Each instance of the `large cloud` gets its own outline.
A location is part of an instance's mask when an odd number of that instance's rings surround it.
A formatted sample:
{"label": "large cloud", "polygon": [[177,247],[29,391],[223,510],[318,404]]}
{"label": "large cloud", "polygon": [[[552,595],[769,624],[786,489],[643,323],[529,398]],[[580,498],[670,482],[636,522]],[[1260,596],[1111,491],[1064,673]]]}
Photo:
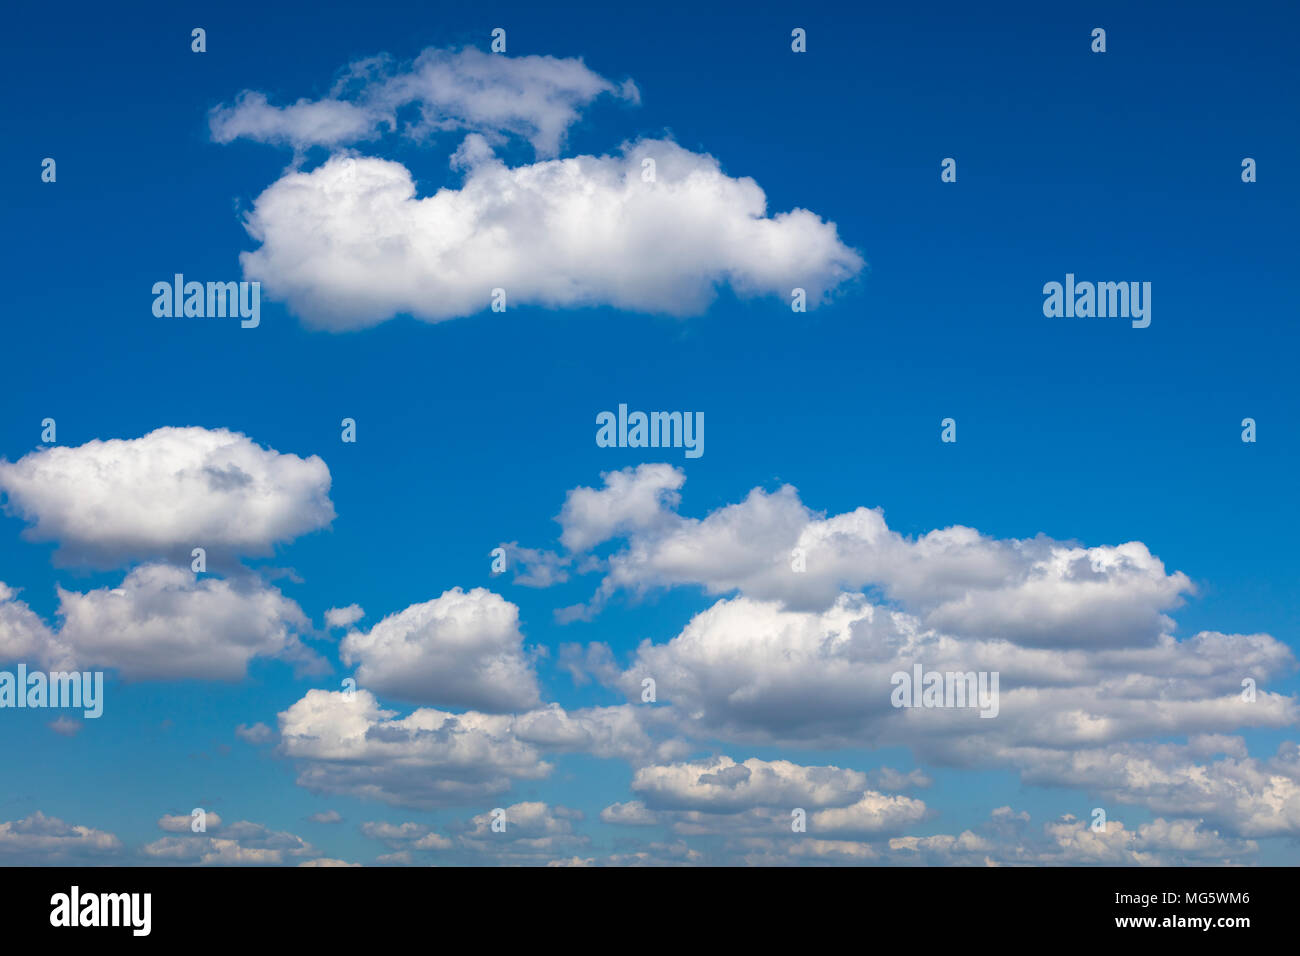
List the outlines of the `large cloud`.
{"label": "large cloud", "polygon": [[1152,645],[1173,626],[1166,612],[1178,606],[1192,584],[1182,572],[1169,573],[1141,542],[1089,547],[1045,538],[998,540],[961,526],[937,529],[911,540],[888,528],[881,510],[864,508],[829,517],[810,510],[789,484],[772,493],[755,488],[740,502],[719,508],[697,520],[677,513],[684,473],[669,465],[649,464],[604,474],[604,487],[572,489],[560,514],[562,544],[579,552],[613,540],[624,540],[607,561],[608,571],[592,603],[569,614],[589,616],[620,591],[636,594],[670,586],[700,586],[712,594],[735,592],[804,609],[824,609],[844,591],[878,587],[885,597],[918,614],[927,625],[972,637],[1005,638],[1023,646],[1080,647]]}
{"label": "large cloud", "polygon": [[468,130],[489,134],[512,134],[528,139],[540,155],[556,156],[568,128],[578,119],[580,110],[603,93],[635,102],[640,96],[630,80],[616,85],[588,69],[581,60],[541,56],[509,57],[469,48],[457,51],[429,48],[410,63],[398,63],[386,56],[360,61],[347,68],[327,99],[301,100],[285,107],[271,105],[264,94],[245,90],[232,105],[217,107],[209,117],[213,140],[224,143],[239,138],[302,148],[317,145],[333,147],[375,138],[385,129],[399,129],[398,110],[417,107],[419,119],[401,128],[403,135],[419,138],[440,130]]}
{"label": "large cloud", "polygon": [[0,459],[0,488],[7,496],[7,508],[33,524],[24,534],[33,541],[58,541],[62,560],[111,567],[142,558],[189,556],[192,548],[206,548],[210,557],[269,554],[274,545],[328,525],[336,517],[329,497],[330,471],[319,457],[304,458],[263,448],[244,435],[224,429],[163,427],[134,440],[95,440],[76,447],[55,446],[37,450],[12,463]]}
{"label": "large cloud", "polygon": [[[464,186],[419,199],[409,170],[384,159],[335,157],[311,172],[289,172],[257,197],[246,226],[261,248],[241,255],[245,273],[313,326],[335,330],[364,328],[404,312],[434,322],[488,310],[493,288],[505,289],[508,304],[566,308],[601,305],[642,312],[688,315],[705,311],[720,285],[729,284],[738,294],[789,296],[793,287],[805,288],[812,306],[861,268],[862,258],[840,241],[835,226],[802,208],[768,217],[764,192],[752,179],[728,177],[711,156],[693,153],[667,141],[644,140],[624,147],[618,155],[574,157],[509,168],[494,158],[483,139],[471,135],[455,157],[467,170]],[[656,162],[655,182],[643,180],[644,160]]]}
{"label": "large cloud", "polygon": [[412,702],[495,711],[527,710],[541,703],[535,673],[523,646],[516,606],[484,588],[475,588],[467,592],[456,587],[434,600],[418,604],[385,618],[367,632],[351,631],[341,643],[341,657],[346,664],[358,664],[357,682],[382,695]]}
{"label": "large cloud", "polygon": [[[688,737],[823,747],[910,745],[946,762],[964,763],[987,759],[994,745],[1083,747],[1155,735],[1223,733],[1241,727],[1282,727],[1294,724],[1298,711],[1292,698],[1262,691],[1249,702],[1240,693],[1244,675],[1260,681],[1287,673],[1295,664],[1289,649],[1267,635],[1201,634],[1184,642],[1165,636],[1153,648],[1062,651],[1021,647],[1004,640],[961,639],[926,627],[912,615],[873,604],[865,596],[845,594],[826,612],[797,611],[744,597],[723,600],[695,616],[679,635],[664,644],[642,643],[631,666],[613,681],[630,699],[639,694],[644,678],[655,679],[659,700],[668,704]],[[927,671],[999,673],[999,698],[996,719],[983,719],[976,708],[894,708],[891,699],[893,673],[911,673],[917,663]]]}

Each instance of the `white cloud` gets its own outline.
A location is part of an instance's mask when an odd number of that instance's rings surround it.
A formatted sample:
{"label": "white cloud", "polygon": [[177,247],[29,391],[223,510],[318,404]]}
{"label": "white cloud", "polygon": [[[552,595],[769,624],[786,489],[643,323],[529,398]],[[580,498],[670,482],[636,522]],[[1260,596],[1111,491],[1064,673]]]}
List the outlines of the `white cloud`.
{"label": "white cloud", "polygon": [[484,588],[476,588],[466,592],[456,587],[433,600],[411,606],[378,622],[369,632],[350,631],[339,648],[346,665],[358,664],[357,683],[383,695],[406,701],[497,711],[525,710],[540,703],[536,676],[522,642],[516,606]]}
{"label": "white cloud", "polygon": [[[176,815],[165,815],[158,820],[158,825],[162,830],[173,833],[191,833],[194,819],[190,814],[178,814]],[[206,830],[215,830],[220,828],[222,820],[219,814],[215,812],[205,812],[203,819]]]}
{"label": "white cloud", "polygon": [[575,831],[574,823],[584,818],[580,811],[536,801],[526,801],[504,807],[505,832],[492,831],[492,825],[497,815],[490,812],[474,815],[463,828],[457,839],[458,844],[467,851],[504,863],[540,864],[548,862],[557,854],[569,853],[588,844],[589,838]]}
{"label": "white cloud", "polygon": [[819,834],[873,834],[901,830],[924,819],[927,814],[927,807],[922,801],[898,795],[886,795],[874,792],[867,792],[855,803],[849,806],[828,808],[812,814],[808,822],[809,832]]}
{"label": "white cloud", "polygon": [[420,139],[436,131],[469,130],[496,136],[513,135],[527,139],[541,156],[557,156],[568,128],[578,119],[581,109],[603,94],[637,103],[640,94],[629,80],[618,85],[597,75],[579,60],[536,55],[517,57],[485,53],[477,49],[449,50],[428,48],[411,63],[398,63],[387,57],[377,57],[351,64],[328,98],[316,101],[301,99],[285,107],[271,105],[264,94],[244,90],[233,103],[212,110],[209,120],[213,140],[224,143],[239,138],[303,148],[318,145],[332,147],[373,139],[386,130],[399,130],[398,111],[413,107],[419,110],[419,119],[400,128],[403,135]]}
{"label": "white cloud", "polygon": [[568,492],[559,519],[562,526],[561,543],[572,552],[586,551],[620,533],[629,535],[675,524],[673,512],[680,502],[679,491],[686,479],[684,471],[666,464],[652,463],[602,474],[604,488],[579,487]]}
{"label": "white cloud", "polygon": [[316,145],[332,146],[361,141],[375,136],[384,118],[365,108],[352,103],[336,100],[311,101],[302,99],[288,106],[272,106],[264,94],[246,90],[237,97],[233,105],[216,107],[211,113],[209,119],[212,136],[216,142],[225,143],[240,138],[275,144],[285,144],[301,147]]}
{"label": "white cloud", "polygon": [[[506,289],[508,304],[563,308],[604,305],[626,310],[682,316],[703,313],[724,284],[741,295],[789,296],[793,287],[805,288],[812,307],[863,267],[860,256],[840,241],[834,225],[801,208],[768,218],[764,193],[752,179],[728,177],[711,156],[693,153],[669,141],[642,140],[611,156],[584,156],[510,168],[493,158],[482,141],[471,137],[456,159],[468,169],[463,186],[418,199],[410,172],[398,163],[380,159],[335,157],[311,172],[290,171],[257,198],[246,225],[261,247],[241,255],[245,274],[313,326],[338,331],[373,325],[404,312],[431,323],[488,310],[493,288]],[[656,182],[642,181],[643,159],[656,161]]]}
{"label": "white cloud", "polygon": [[190,570],[164,565],[145,565],[134,569],[117,589],[101,588],[83,594],[58,588],[61,629],[50,637],[45,659],[78,667],[114,669],[127,680],[190,678],[233,681],[245,677],[249,661],[256,657],[283,659],[309,671],[319,671],[325,663],[299,641],[297,634],[310,628],[300,608],[278,590],[253,579],[196,578]]}
{"label": "white cloud", "polygon": [[609,824],[631,826],[652,826],[661,822],[661,813],[649,810],[642,801],[630,801],[628,802],[617,802],[601,810],[599,817],[601,821]]}
{"label": "white cloud", "polygon": [[[772,493],[754,488],[741,502],[718,508],[701,519],[683,517],[677,511],[685,475],[680,469],[657,463],[605,474],[603,489],[579,488],[569,492],[560,516],[562,545],[579,552],[621,537],[626,543],[609,558],[608,571],[586,614],[596,611],[618,591],[638,595],[657,588],[699,585],[712,595],[736,592],[802,609],[824,609],[844,591],[873,587],[933,627],[967,637],[1004,638],[1026,647],[1121,647],[1154,644],[1174,626],[1165,612],[1178,606],[1192,584],[1182,572],[1169,573],[1141,542],[1089,548],[1046,538],[998,540],[962,526],[938,529],[910,539],[888,528],[881,510],[863,508],[829,517],[811,511],[789,484]],[[804,571],[793,570],[796,550],[802,555]]]}
{"label": "white cloud", "polygon": [[427,851],[451,849],[454,845],[452,840],[434,831],[428,825],[411,822],[400,824],[393,824],[381,822],[366,822],[360,827],[363,835],[383,842],[392,849],[405,848],[409,850]]}
{"label": "white cloud", "polygon": [[333,629],[339,629],[348,628],[365,616],[365,612],[359,605],[355,603],[342,608],[330,608],[325,613],[325,619],[327,627]]}
{"label": "white cloud", "polygon": [[1116,803],[1141,806],[1158,813],[1210,821],[1241,837],[1300,836],[1300,746],[1290,742],[1280,745],[1276,756],[1266,760],[1238,756],[1201,762],[1191,747],[1175,744],[1128,743],[1115,746],[1068,751],[1043,748],[1009,752],[1002,757],[1022,765],[1022,777],[1027,783],[1085,789]]}
{"label": "white cloud", "polygon": [[580,709],[566,712],[556,703],[514,716],[473,711],[452,713],[421,707],[404,717],[380,707],[372,692],[358,688],[350,699],[345,693],[312,690],[280,715],[281,753],[300,763],[299,784],[316,792],[337,793],[419,808],[480,804],[508,790],[516,781],[542,779],[553,770],[543,755],[573,753],[626,760],[638,766],[651,760],[679,759],[686,745],[679,739],[660,740],[646,732],[647,725],[666,724],[667,712],[658,715],[629,705]]}
{"label": "white cloud", "polygon": [[0,660],[37,660],[50,669],[109,669],[128,680],[198,679],[234,681],[243,678],[252,658],[275,658],[294,664],[297,670],[316,673],[328,666],[298,639],[298,633],[309,630],[309,622],[296,603],[252,577],[236,579],[198,578],[189,570],[166,565],[143,565],[130,572],[118,588],[100,588],[84,593],[58,588],[60,628],[56,631],[46,626],[23,602],[17,600],[15,591],[0,582]]}
{"label": "white cloud", "polygon": [[569,576],[565,569],[571,562],[570,558],[539,549],[521,548],[517,542],[504,542],[499,546],[504,553],[505,567],[515,569],[513,583],[526,587],[544,588],[567,581]]}
{"label": "white cloud", "polygon": [[[201,833],[188,832],[188,822],[183,831],[169,824],[178,819],[188,821],[188,818],[163,817],[158,823],[166,830],[185,833],[185,835],[164,837],[143,846],[140,852],[157,864],[167,863],[212,866],[282,865],[300,857],[309,856],[317,852],[309,843],[291,833],[271,830],[263,825],[241,820],[227,826],[219,837]],[[209,822],[215,814],[209,814]]]}
{"label": "white cloud", "polygon": [[507,790],[515,779],[541,779],[552,770],[536,748],[515,738],[512,717],[471,712],[455,714],[422,708],[399,720],[395,712],[381,709],[372,693],[357,689],[350,699],[344,694],[313,689],[279,716],[282,753],[300,763],[299,784],[314,792],[342,794],[419,808],[479,803]]}
{"label": "white cloud", "polygon": [[243,724],[237,725],[235,733],[239,738],[255,746],[263,745],[273,739],[274,733],[266,724],[259,722],[249,726]]}
{"label": "white cloud", "polygon": [[555,753],[580,752],[603,758],[620,758],[636,764],[682,756],[689,746],[681,739],[655,740],[647,730],[647,726],[663,720],[654,710],[634,705],[586,708],[567,712],[558,704],[553,704],[519,715],[514,723],[514,731],[518,739]]}
{"label": "white cloud", "polygon": [[84,826],[68,824],[57,818],[36,811],[27,817],[19,820],[0,822],[0,859],[14,865],[46,865],[52,863],[68,863],[87,862],[95,858],[116,855],[122,850],[122,844],[116,836],[110,833]]}
{"label": "white cloud", "polygon": [[189,564],[192,548],[206,548],[210,560],[223,556],[270,554],[275,544],[327,526],[336,516],[329,498],[330,472],[320,457],[303,458],[263,448],[241,434],[222,429],[165,427],[133,440],[95,440],[76,447],[54,446],[33,451],[16,462],[0,461],[0,488],[7,496],[6,508],[32,524],[24,536],[35,541],[57,541],[62,561],[114,567],[139,558],[172,557]]}
{"label": "white cloud", "polygon": [[56,733],[62,736],[69,737],[75,736],[84,726],[84,722],[73,718],[65,717],[60,717],[50,722],[46,725]]}
{"label": "white cloud", "polygon": [[363,864],[357,863],[352,863],[332,858],[318,858],[312,860],[304,861],[298,864],[299,867],[359,867]]}
{"label": "white cloud", "polygon": [[44,662],[51,661],[52,634],[45,623],[27,604],[18,598],[19,590],[0,582],[0,661],[38,660]]}
{"label": "white cloud", "polygon": [[724,755],[700,761],[642,767],[635,774],[630,788],[652,809],[698,809],[712,812],[729,813],[761,806],[786,808],[844,806],[861,797],[867,784],[866,774],[831,766],[806,767],[783,760],[768,761],[752,758],[739,763]]}
{"label": "white cloud", "polygon": [[[615,684],[631,699],[638,699],[644,678],[655,679],[660,710],[686,738],[815,747],[908,745],[926,759],[969,767],[997,762],[1020,765],[1013,748],[1085,748],[1153,736],[1222,734],[1243,727],[1286,727],[1298,719],[1294,699],[1262,690],[1251,703],[1240,698],[1240,675],[1251,672],[1261,681],[1285,674],[1295,666],[1289,648],[1266,635],[1201,634],[1182,642],[1166,636],[1153,648],[1060,651],[1018,647],[1006,641],[963,639],[927,628],[911,614],[873,604],[866,596],[845,594],[826,612],[794,611],[774,602],[741,597],[722,600],[695,616],[677,636],[663,645],[644,641]],[[920,663],[928,671],[999,673],[999,710],[995,719],[983,719],[976,708],[894,708],[891,675]]]}

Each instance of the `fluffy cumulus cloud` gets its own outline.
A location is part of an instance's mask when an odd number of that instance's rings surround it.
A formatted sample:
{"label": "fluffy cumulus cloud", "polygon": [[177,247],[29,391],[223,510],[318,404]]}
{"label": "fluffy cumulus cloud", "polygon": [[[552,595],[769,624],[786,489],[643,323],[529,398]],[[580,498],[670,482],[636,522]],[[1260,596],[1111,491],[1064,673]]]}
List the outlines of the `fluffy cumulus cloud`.
{"label": "fluffy cumulus cloud", "polygon": [[603,487],[572,489],[561,512],[561,543],[571,551],[585,551],[610,541],[623,544],[608,558],[606,575],[593,601],[579,612],[589,616],[619,591],[640,594],[658,588],[691,585],[715,594],[738,592],[804,609],[824,608],[844,591],[870,587],[917,614],[928,625],[976,637],[1004,637],[1021,645],[1046,647],[1153,644],[1173,625],[1167,615],[1193,587],[1185,574],[1170,571],[1139,541],[1091,548],[1046,538],[998,540],[959,525],[908,538],[889,528],[880,509],[863,508],[830,517],[807,508],[789,484],[772,493],[755,488],[744,499],[696,519],[678,514],[684,472],[666,464],[648,464],[603,475]]}
{"label": "fluffy cumulus cloud", "polygon": [[[455,155],[466,171],[463,185],[419,198],[410,172],[399,163],[377,158],[334,157],[311,172],[291,171],[256,198],[246,226],[261,247],[241,255],[245,273],[313,326],[337,330],[365,327],[403,313],[433,322],[486,311],[494,288],[505,289],[508,304],[564,308],[604,305],[626,310],[683,316],[703,312],[724,283],[742,295],[790,295],[792,287],[804,288],[813,306],[863,266],[859,255],[841,242],[834,225],[801,208],[768,217],[764,192],[752,179],[727,176],[713,157],[691,152],[669,141],[642,140],[613,155],[555,159],[511,169],[494,157],[483,140],[471,137]],[[655,181],[643,179],[646,159],[655,162]]]}
{"label": "fluffy cumulus cloud", "polygon": [[[211,112],[209,122],[213,140],[223,143],[239,138],[303,148],[314,146],[335,147],[372,139],[389,130],[417,140],[439,131],[466,130],[496,137],[511,135],[528,140],[540,155],[556,156],[569,127],[578,119],[581,110],[602,94],[637,103],[640,94],[630,81],[611,82],[591,70],[579,59],[532,55],[519,57],[491,54],[472,48],[453,50],[429,48],[408,64],[381,55],[348,65],[326,99],[301,99],[285,106],[273,106],[264,94],[249,90]],[[398,110],[417,113],[414,120],[399,125]]]}
{"label": "fluffy cumulus cloud", "polygon": [[383,619],[367,632],[352,631],[343,639],[340,650],[344,663],[357,666],[357,682],[381,695],[413,702],[496,711],[526,710],[541,703],[536,678],[519,626],[518,607],[482,587],[467,592],[455,587],[436,599],[412,606]]}
{"label": "fluffy cumulus cloud", "polygon": [[[1239,682],[1245,672],[1263,679],[1284,674],[1294,666],[1289,649],[1267,636],[1203,634],[1185,642],[1168,637],[1154,648],[1067,652],[1019,647],[1007,641],[963,639],[932,630],[907,613],[874,605],[863,595],[845,595],[825,612],[793,611],[778,604],[741,597],[723,600],[695,616],[680,634],[663,644],[643,642],[629,667],[612,682],[632,699],[650,678],[687,737],[815,747],[909,745],[928,758],[965,766],[999,759],[1019,765],[1033,747],[1084,748],[1154,735],[1223,733],[1239,727],[1286,727],[1297,720],[1295,701],[1278,693],[1260,692],[1254,700],[1243,699]],[[917,664],[927,672],[998,675],[996,707],[920,708],[894,706],[895,673],[913,674]]]}
{"label": "fluffy cumulus cloud", "polygon": [[330,472],[320,457],[304,458],[263,448],[242,434],[223,429],[165,427],[135,439],[95,440],[76,447],[55,446],[39,449],[14,462],[0,460],[0,489],[6,496],[6,509],[31,523],[25,534],[32,541],[58,541],[61,560],[110,568],[136,559],[184,556],[187,563],[192,548],[205,548],[211,557],[268,554],[275,545],[326,526],[336,517],[329,496]]}
{"label": "fluffy cumulus cloud", "polygon": [[304,672],[320,672],[327,666],[297,636],[310,630],[310,623],[296,603],[255,578],[200,578],[186,568],[148,563],[132,570],[119,587],[80,592],[58,588],[60,627],[52,630],[9,588],[0,582],[0,660],[34,659],[51,668],[111,669],[127,680],[194,678],[231,681],[243,678],[253,657],[285,660]]}

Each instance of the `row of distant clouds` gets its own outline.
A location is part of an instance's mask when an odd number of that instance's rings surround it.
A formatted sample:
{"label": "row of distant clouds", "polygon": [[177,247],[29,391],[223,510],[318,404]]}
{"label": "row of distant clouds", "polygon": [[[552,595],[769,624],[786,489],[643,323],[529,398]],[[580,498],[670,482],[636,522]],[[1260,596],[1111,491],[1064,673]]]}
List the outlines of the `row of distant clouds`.
{"label": "row of distant clouds", "polygon": [[[275,105],[263,94],[247,90],[209,115],[211,135],[220,144],[242,139],[294,148],[294,163],[256,198],[246,218],[246,230],[261,245],[241,256],[244,273],[311,326],[339,331],[371,326],[403,313],[434,322],[485,311],[495,288],[505,289],[508,304],[564,308],[598,306],[679,316],[703,312],[724,285],[743,296],[772,295],[789,299],[793,288],[803,288],[813,308],[863,269],[863,257],[840,239],[835,225],[802,208],[769,216],[764,192],[752,179],[725,175],[717,159],[659,138],[612,144],[609,155],[559,158],[567,132],[586,107],[602,96],[635,106],[640,95],[633,81],[610,82],[574,59],[429,49],[407,64],[378,56],[344,68],[327,98]],[[395,139],[423,144],[450,134],[464,137],[450,158],[450,170],[463,174],[463,184],[418,199],[412,174],[403,164],[371,155]],[[538,161],[511,168],[496,156],[498,148],[514,140],[530,143]],[[322,148],[329,159],[307,171],[307,159]]]}
{"label": "row of distant clouds", "polygon": [[[0,460],[0,490],[33,541],[55,542],[57,563],[123,570],[121,585],[84,592],[58,588],[58,625],[32,611],[14,582],[0,584],[0,661],[115,671],[126,680],[241,680],[254,658],[283,660],[325,687],[339,687],[336,665],[356,679],[356,694],[317,688],[239,734],[290,762],[307,790],[422,810],[465,806],[473,816],[502,805],[518,784],[548,778],[564,753],[625,762],[632,771],[629,797],[604,809],[602,822],[633,832],[652,825],[683,839],[688,863],[697,837],[723,841],[729,859],[782,860],[1041,861],[1159,862],[1250,858],[1259,838],[1300,836],[1300,747],[1287,742],[1270,758],[1251,757],[1239,731],[1294,726],[1297,703],[1266,686],[1296,668],[1292,650],[1269,635],[1202,632],[1179,641],[1170,615],[1194,589],[1139,542],[1089,547],[1047,539],[995,539],[958,525],[910,538],[891,530],[878,508],[826,515],[804,504],[795,488],[757,489],[697,518],[683,513],[686,475],[664,463],[624,469],[557,498],[559,533],[555,542],[505,543],[517,585],[546,588],[574,576],[592,578],[591,599],[559,617],[597,617],[610,602],[683,587],[717,597],[666,643],[644,642],[625,660],[604,643],[562,645],[555,658],[577,683],[596,681],[620,704],[573,709],[544,697],[537,667],[544,650],[528,644],[518,606],[491,589],[451,587],[403,609],[363,609],[344,596],[311,614],[242,562],[330,524],[335,516],[326,462],[267,449],[240,433],[194,427],[159,429],[140,438],[39,449],[12,463]],[[866,750],[905,747],[923,766],[1010,770],[1026,783],[1098,793],[1112,818],[1105,835],[1063,818],[1033,830],[1015,810],[999,809],[984,832],[911,838],[935,816],[922,797],[929,775],[885,768],[872,773],[796,762],[800,751]],[[1000,672],[1000,714],[989,721],[972,710],[893,709],[890,675],[918,663],[931,670]],[[561,829],[533,848],[503,840],[494,847],[536,862],[588,857],[571,809],[538,805],[527,811]],[[1157,819],[1135,830],[1120,823],[1125,806],[1150,811]],[[196,545],[208,549],[211,573],[192,573],[188,557]],[[473,854],[483,848],[448,832],[445,853]],[[22,846],[17,822],[0,826],[0,846]],[[791,809],[809,813],[808,834],[790,834]],[[757,747],[780,747],[788,760],[753,759]],[[646,677],[656,681],[657,702],[640,700]],[[1260,686],[1253,702],[1241,694],[1244,677]],[[806,572],[791,569],[795,548],[806,553]]]}

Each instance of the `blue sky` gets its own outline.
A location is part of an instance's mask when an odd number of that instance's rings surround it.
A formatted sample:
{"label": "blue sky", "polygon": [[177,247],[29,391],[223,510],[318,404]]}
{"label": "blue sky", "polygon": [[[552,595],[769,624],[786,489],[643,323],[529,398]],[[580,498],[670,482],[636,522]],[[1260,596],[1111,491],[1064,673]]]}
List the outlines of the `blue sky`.
{"label": "blue sky", "polygon": [[[276,588],[310,621],[297,636],[325,663],[315,674],[256,654],[237,680],[213,679],[201,664],[178,678],[109,680],[104,715],[66,736],[48,728],[51,712],[0,710],[0,748],[11,784],[0,797],[0,822],[31,820],[33,813],[117,836],[120,846],[91,852],[61,835],[60,859],[145,863],[204,860],[211,849],[158,818],[200,807],[249,826],[231,836],[252,862],[1294,862],[1300,805],[1290,657],[1299,627],[1293,366],[1296,182],[1287,164],[1297,154],[1293,8],[1266,2],[1232,9],[1151,4],[1012,4],[998,11],[943,3],[926,14],[826,6],[572,6],[493,4],[457,10],[408,5],[134,5],[128,13],[69,6],[13,13],[4,63],[10,147],[3,156],[10,268],[0,458],[15,463],[41,449],[41,420],[57,420],[57,446],[81,449],[94,440],[142,440],[160,427],[222,428],[295,461],[320,456],[334,516],[299,533],[266,533],[270,553],[231,552],[233,564],[203,576]],[[1170,715],[1167,703],[1232,698],[1229,666],[1192,648],[1166,671],[1150,663],[1101,668],[1092,703],[1049,697],[1039,718],[1088,712],[1106,728],[1093,744],[1012,730],[945,744],[866,719],[834,740],[799,718],[817,709],[817,681],[777,694],[783,675],[764,674],[750,690],[763,714],[748,729],[685,717],[694,708],[717,715],[733,674],[697,674],[705,690],[674,697],[679,679],[651,709],[670,714],[644,724],[655,755],[574,753],[525,742],[548,773],[505,774],[509,785],[443,805],[412,805],[421,784],[362,761],[388,798],[285,741],[280,717],[313,689],[334,691],[355,669],[340,658],[346,628],[327,629],[326,609],[361,605],[365,634],[383,619],[455,589],[485,588],[517,608],[524,649],[502,651],[535,676],[540,702],[643,719],[637,645],[666,645],[720,601],[781,603],[815,617],[830,600],[746,577],[721,552],[704,576],[633,567],[637,588],[622,588],[589,620],[557,621],[556,610],[585,603],[623,549],[655,552],[679,515],[700,520],[752,490],[776,494],[785,484],[816,519],[876,507],[902,543],[954,525],[978,530],[995,565],[999,541],[1053,541],[1063,553],[1139,542],[1161,563],[1116,600],[1135,614],[1167,614],[1179,643],[1203,632],[1269,636],[1274,717]],[[539,304],[525,293],[502,314],[483,308],[431,322],[397,309],[393,318],[333,331],[312,313],[305,281],[342,302],[338,268],[312,263],[322,250],[303,217],[256,201],[283,178],[323,176],[329,162],[386,160],[409,169],[420,199],[479,174],[450,164],[468,137],[481,136],[508,170],[555,161],[535,136],[462,116],[453,128],[318,144],[216,141],[211,112],[257,90],[275,107],[325,99],[346,65],[383,53],[398,77],[426,50],[489,49],[491,29],[507,30],[506,58],[578,59],[608,89],[575,105],[558,158],[610,156],[625,142],[674,143],[724,182],[750,177],[766,196],[766,216],[804,208],[865,264],[843,279],[825,279],[826,301],[802,314],[791,312],[783,267],[763,261],[741,267],[759,295],[711,272],[707,237],[699,248],[715,298],[679,313],[624,307],[607,294],[639,267],[610,253],[614,277],[581,302]],[[78,544],[105,541],[76,503],[95,473],[67,464],[71,498],[1,481],[0,580],[57,628],[58,586],[77,593],[119,587],[136,567],[188,555],[190,538],[151,537],[155,553],[108,540],[120,559],[83,563]],[[834,583],[954,640],[992,640],[981,628],[1027,626],[1068,671],[1103,654],[1110,606],[1089,607],[1089,593],[1049,591],[1045,607],[1016,591],[1013,579],[978,623],[947,606],[948,572],[918,555],[918,588],[888,570]],[[844,792],[867,789],[889,804],[864,830],[835,830],[828,815],[820,837],[840,844],[823,853],[791,850],[788,821],[798,787],[721,814],[718,793],[677,792],[674,766],[692,774],[713,757],[841,768]],[[663,462],[683,477],[644,524],[625,522],[584,554],[572,554],[568,580],[542,589],[491,572],[489,552],[503,543],[565,556],[557,521],[571,489],[603,487],[602,474]],[[703,411],[706,452],[688,460],[679,449],[597,448],[594,416],[621,403],[634,409]],[[1152,283],[1152,323],[1044,317],[1042,284],[1078,278]],[[153,282],[261,279],[262,325],[151,314]],[[470,819],[522,803],[545,804],[535,822],[544,851],[476,835]],[[562,645],[606,645],[621,677],[577,684],[563,665]],[[445,669],[423,701],[374,690],[379,706],[405,717],[418,707],[473,709],[448,703],[443,690],[462,679]],[[376,839],[363,823],[410,823],[448,837],[443,850],[412,850],[409,837]],[[975,832],[984,843],[968,854],[933,845],[908,857],[889,841]],[[857,786],[851,772],[921,769],[929,784],[901,790]],[[279,232],[274,255],[251,267],[239,256],[266,247],[244,227],[258,207]],[[1056,769],[1087,750],[1101,763],[1142,762],[1091,790],[1106,774]],[[630,826],[600,820],[602,809],[647,798],[654,823]],[[382,264],[347,281],[357,300],[388,302]],[[696,240],[682,219],[650,224],[656,250]],[[1094,806],[1125,828],[1089,846],[1080,826]],[[1009,653],[1003,671],[1003,718],[1015,728],[1018,678]],[[196,506],[165,497],[151,521],[183,527]],[[548,243],[520,245],[524,264],[500,268],[506,292]],[[1152,648],[1160,635],[1139,624],[1112,646]],[[649,299],[677,307],[673,290],[698,276],[652,285]],[[42,859],[13,834],[0,851],[15,862]],[[266,724],[271,739],[255,746],[234,733],[238,725]],[[990,815],[1008,806],[1029,821],[1013,832]],[[53,537],[24,535],[35,515],[63,530]],[[1199,766],[1216,782],[1204,793],[1185,783]],[[704,812],[712,830],[695,834],[682,813]],[[807,29],[808,52],[790,51],[790,29]],[[940,442],[940,420],[956,419],[958,442]],[[957,182],[940,182],[940,160],[957,159]],[[1240,180],[1243,157],[1258,161],[1258,182]],[[340,441],[340,420],[356,419],[358,441]],[[1107,52],[1090,51],[1090,31],[1107,30]],[[1159,826],[1200,827],[1189,844]],[[57,160],[57,181],[41,182],[41,159]],[[1243,645],[1227,640],[1218,653],[1245,662]],[[1257,788],[1271,774],[1289,782],[1268,796]],[[1258,441],[1241,441],[1243,418],[1255,419]],[[1046,829],[1073,813],[1079,833]],[[203,27],[202,54],[190,51],[190,29]],[[244,525],[238,508],[210,527]],[[305,819],[333,809],[339,825]]]}

